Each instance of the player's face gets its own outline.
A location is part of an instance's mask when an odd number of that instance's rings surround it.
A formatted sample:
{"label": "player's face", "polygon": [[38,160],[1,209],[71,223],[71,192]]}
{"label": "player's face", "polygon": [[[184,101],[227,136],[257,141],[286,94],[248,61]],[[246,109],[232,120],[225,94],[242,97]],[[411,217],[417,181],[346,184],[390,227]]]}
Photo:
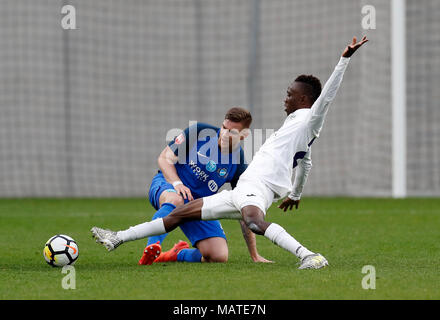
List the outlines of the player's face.
{"label": "player's face", "polygon": [[219,136],[219,144],[222,150],[226,150],[230,152],[236,148],[240,142],[240,140],[244,139],[248,134],[248,129],[244,127],[242,123],[238,122],[234,122],[230,120],[225,119],[222,125]]}
{"label": "player's face", "polygon": [[302,85],[297,82],[293,82],[293,84],[288,88],[287,92],[287,96],[284,102],[285,107],[285,111],[288,115],[293,112],[300,108],[300,102],[302,101],[303,97],[301,86]]}

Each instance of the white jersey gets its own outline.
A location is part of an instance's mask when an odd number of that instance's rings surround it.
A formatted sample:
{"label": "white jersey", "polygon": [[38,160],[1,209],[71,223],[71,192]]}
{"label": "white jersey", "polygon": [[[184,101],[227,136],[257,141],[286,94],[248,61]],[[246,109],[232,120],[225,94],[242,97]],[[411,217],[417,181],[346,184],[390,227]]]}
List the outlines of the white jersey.
{"label": "white jersey", "polygon": [[[240,180],[252,180],[256,179],[260,181],[270,188],[275,193],[275,200],[284,197],[293,190],[292,181],[293,170],[304,157],[310,158],[310,147],[314,140],[318,137],[323,125],[330,103],[334,99],[343,77],[343,75],[350,59],[342,57],[331,76],[323,88],[320,96],[310,108],[299,109],[287,116],[281,128],[270,136],[255,155],[245,172],[241,175]],[[303,189],[300,181],[298,188]]]}

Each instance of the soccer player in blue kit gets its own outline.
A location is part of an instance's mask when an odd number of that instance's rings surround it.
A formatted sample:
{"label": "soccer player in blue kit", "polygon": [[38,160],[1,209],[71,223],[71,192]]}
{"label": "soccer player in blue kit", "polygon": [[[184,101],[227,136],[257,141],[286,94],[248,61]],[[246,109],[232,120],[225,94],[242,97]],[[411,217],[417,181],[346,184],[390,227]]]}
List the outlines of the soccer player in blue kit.
{"label": "soccer player in blue kit", "polygon": [[[166,216],[177,207],[193,200],[214,194],[226,183],[230,183],[234,189],[240,175],[247,167],[240,141],[247,137],[252,119],[251,114],[245,109],[234,107],[227,111],[221,128],[202,123],[196,123],[185,130],[165,147],[158,159],[159,171],[153,178],[149,191],[149,200],[157,211],[152,219],[162,218]],[[218,219],[210,221],[192,221],[179,226],[195,248],[190,248],[187,242],[181,240],[169,251],[163,253],[161,245],[167,234],[150,237],[139,264],[146,265],[156,262],[184,261],[189,262],[226,262],[228,258],[228,248],[225,234]],[[252,259],[256,262],[269,262],[257,253],[255,235],[241,222],[242,231]]]}

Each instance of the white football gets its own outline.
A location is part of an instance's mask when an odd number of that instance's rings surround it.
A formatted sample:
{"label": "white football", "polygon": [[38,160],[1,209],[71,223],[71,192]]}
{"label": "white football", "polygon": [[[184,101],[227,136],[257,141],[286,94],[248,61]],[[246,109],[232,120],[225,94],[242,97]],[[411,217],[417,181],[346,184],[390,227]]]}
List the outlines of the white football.
{"label": "white football", "polygon": [[66,265],[73,265],[76,261],[78,257],[78,245],[74,239],[66,235],[55,235],[48,240],[44,246],[43,255],[45,259],[48,264],[54,267],[62,267]]}

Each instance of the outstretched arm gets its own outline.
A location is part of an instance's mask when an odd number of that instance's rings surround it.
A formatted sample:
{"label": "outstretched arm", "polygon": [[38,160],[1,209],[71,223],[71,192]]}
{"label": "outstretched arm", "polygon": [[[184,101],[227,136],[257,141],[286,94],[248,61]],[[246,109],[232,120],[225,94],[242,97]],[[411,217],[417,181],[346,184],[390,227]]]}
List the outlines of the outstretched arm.
{"label": "outstretched arm", "polygon": [[311,116],[309,122],[309,126],[312,137],[318,137],[321,130],[330,104],[334,99],[342,81],[344,73],[351,57],[362,45],[368,41],[365,35],[360,42],[357,42],[356,37],[354,37],[351,44],[346,47],[338,63],[329,79],[324,86],[320,95],[311,108]]}

